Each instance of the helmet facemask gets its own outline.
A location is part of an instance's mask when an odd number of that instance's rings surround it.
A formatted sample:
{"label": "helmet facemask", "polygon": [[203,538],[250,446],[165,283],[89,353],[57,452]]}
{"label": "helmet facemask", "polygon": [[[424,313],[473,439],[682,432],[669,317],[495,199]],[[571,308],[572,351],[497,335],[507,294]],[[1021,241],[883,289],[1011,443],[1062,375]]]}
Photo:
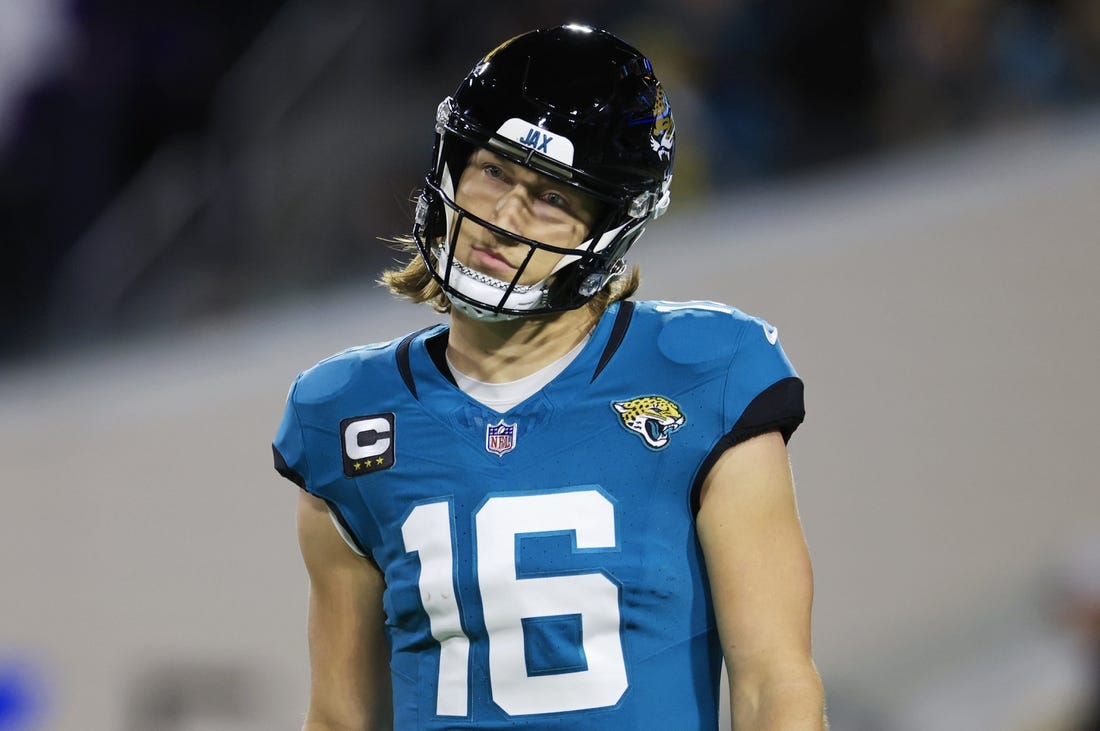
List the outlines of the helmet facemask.
{"label": "helmet facemask", "polygon": [[[503,319],[575,309],[585,303],[625,269],[623,255],[631,242],[643,231],[644,217],[614,224],[622,216],[622,204],[553,176],[557,180],[577,188],[600,202],[601,208],[586,238],[575,247],[558,246],[522,236],[483,219],[456,202],[455,177],[444,157],[437,183],[430,181],[419,198],[414,226],[414,237],[433,274],[455,306],[466,313],[481,319]],[[526,249],[514,275],[508,282],[475,270],[455,257],[456,245],[464,225],[485,228],[495,238]],[[560,256],[559,260],[549,274],[541,280],[530,284],[521,284],[536,253],[541,251]],[[494,147],[493,152],[518,163],[514,155],[502,155],[501,149]]]}

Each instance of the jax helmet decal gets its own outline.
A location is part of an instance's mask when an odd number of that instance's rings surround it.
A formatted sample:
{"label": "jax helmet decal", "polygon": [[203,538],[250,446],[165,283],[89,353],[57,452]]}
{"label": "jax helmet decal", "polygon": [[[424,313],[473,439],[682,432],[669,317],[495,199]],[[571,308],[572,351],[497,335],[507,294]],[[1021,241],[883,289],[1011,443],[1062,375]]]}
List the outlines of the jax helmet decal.
{"label": "jax helmet decal", "polygon": [[[425,263],[456,308],[481,319],[500,319],[574,309],[584,304],[625,269],[623,257],[648,223],[668,209],[674,150],[675,125],[668,101],[647,57],[614,35],[589,26],[567,25],[523,34],[501,44],[480,61],[437,110],[434,161],[418,204],[412,233]],[[569,186],[598,201],[602,209],[584,241],[573,250],[526,238],[474,215],[455,202],[455,188],[471,154],[480,147]],[[462,225],[482,226],[498,238],[529,248],[529,254],[509,282],[480,273],[454,257],[455,243]],[[527,264],[537,249],[561,256],[555,270],[540,282],[521,284]]]}

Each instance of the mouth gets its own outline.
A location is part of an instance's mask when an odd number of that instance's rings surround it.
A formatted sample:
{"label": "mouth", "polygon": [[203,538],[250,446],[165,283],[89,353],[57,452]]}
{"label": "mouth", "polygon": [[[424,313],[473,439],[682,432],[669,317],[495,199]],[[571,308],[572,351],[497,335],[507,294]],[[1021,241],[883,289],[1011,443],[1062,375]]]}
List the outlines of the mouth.
{"label": "mouth", "polygon": [[491,273],[505,273],[511,276],[518,268],[513,265],[501,254],[490,248],[478,246],[471,247],[470,260],[467,264],[477,269]]}

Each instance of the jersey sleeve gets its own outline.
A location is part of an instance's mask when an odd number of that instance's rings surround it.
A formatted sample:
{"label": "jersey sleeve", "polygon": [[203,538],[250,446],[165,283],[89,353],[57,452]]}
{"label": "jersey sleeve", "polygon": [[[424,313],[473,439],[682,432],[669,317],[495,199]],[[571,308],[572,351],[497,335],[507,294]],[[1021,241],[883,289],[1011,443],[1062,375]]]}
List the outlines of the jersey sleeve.
{"label": "jersey sleeve", "polygon": [[757,318],[746,317],[742,322],[728,367],[722,393],[722,421],[725,432],[717,441],[702,463],[691,490],[691,503],[694,514],[699,510],[702,484],[710,470],[726,450],[753,437],[770,432],[779,432],[787,442],[805,417],[802,383],[779,342],[777,330],[766,322]]}
{"label": "jersey sleeve", "polygon": [[279,474],[293,482],[303,489],[309,490],[309,471],[302,427],[295,401],[295,395],[302,376],[298,376],[289,391],[283,416],[272,445],[275,469]]}
{"label": "jersey sleeve", "polygon": [[731,360],[723,393],[724,418],[728,431],[722,441],[725,449],[762,433],[778,431],[787,442],[805,417],[803,384],[779,342],[777,329],[759,318],[749,318],[744,323],[737,347]]}

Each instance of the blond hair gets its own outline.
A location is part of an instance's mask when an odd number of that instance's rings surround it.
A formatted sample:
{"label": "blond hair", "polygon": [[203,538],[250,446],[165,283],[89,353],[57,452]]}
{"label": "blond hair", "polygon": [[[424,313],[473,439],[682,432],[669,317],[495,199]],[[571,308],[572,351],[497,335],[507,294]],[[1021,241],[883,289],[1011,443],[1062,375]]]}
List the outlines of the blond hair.
{"label": "blond hair", "polygon": [[[427,302],[436,312],[449,313],[451,305],[439,282],[432,275],[412,237],[402,236],[391,240],[403,254],[412,254],[405,265],[383,271],[378,282],[388,288],[392,294],[418,304]],[[585,306],[595,314],[600,315],[614,302],[628,298],[635,293],[640,283],[640,269],[635,265],[628,274],[611,279]]]}

